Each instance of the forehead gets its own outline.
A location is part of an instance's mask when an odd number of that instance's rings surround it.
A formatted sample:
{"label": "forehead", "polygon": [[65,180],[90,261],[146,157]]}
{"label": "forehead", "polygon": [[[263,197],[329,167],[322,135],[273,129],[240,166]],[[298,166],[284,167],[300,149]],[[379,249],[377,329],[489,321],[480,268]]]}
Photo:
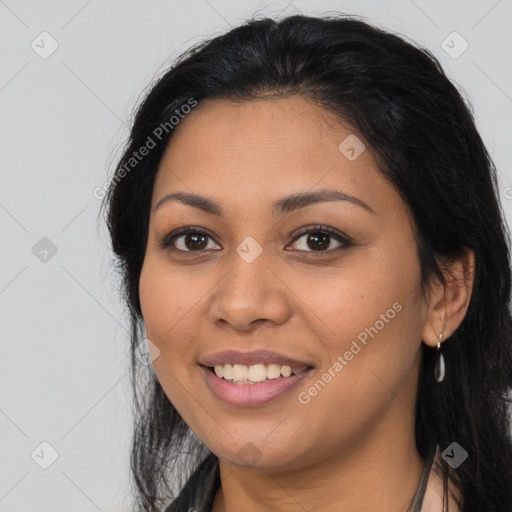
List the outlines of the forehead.
{"label": "forehead", "polygon": [[[204,100],[176,127],[164,154],[155,181],[153,205],[165,194],[178,190],[207,194],[232,203],[235,207],[244,208],[248,201],[257,201],[260,206],[264,200],[273,201],[284,195],[324,188],[335,188],[349,194],[359,196],[377,211],[400,207],[401,200],[394,189],[378,170],[367,144],[348,125],[344,124],[332,113],[303,97],[296,96],[287,98],[265,98],[240,102],[221,100]],[[347,141],[359,151],[365,148],[355,160],[347,157]]]}
{"label": "forehead", "polygon": [[171,159],[179,159],[194,145],[195,152],[185,156],[188,161],[201,160],[205,158],[212,161],[221,160],[227,155],[237,158],[237,162],[249,162],[257,156],[259,162],[271,163],[282,158],[283,153],[297,161],[310,161],[317,158],[321,152],[325,157],[327,152],[335,153],[337,146],[332,144],[346,131],[331,113],[319,107],[302,97],[295,96],[290,98],[270,99],[265,98],[239,102],[220,100],[205,100],[179,124],[167,148]]}

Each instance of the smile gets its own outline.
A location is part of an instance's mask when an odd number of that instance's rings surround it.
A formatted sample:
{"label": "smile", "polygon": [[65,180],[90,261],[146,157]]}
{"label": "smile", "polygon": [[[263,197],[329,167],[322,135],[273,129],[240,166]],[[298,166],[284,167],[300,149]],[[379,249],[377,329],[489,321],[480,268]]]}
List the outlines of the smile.
{"label": "smile", "polygon": [[292,370],[291,366],[272,364],[258,364],[250,366],[235,364],[226,364],[213,367],[199,366],[206,378],[206,384],[216,397],[229,404],[237,406],[255,406],[262,405],[282,397],[298,385],[314,369],[310,366]]}
{"label": "smile", "polygon": [[214,372],[218,378],[222,378],[230,382],[237,384],[253,384],[267,380],[276,379],[282,377],[288,378],[292,375],[298,375],[307,369],[307,365],[300,368],[294,369],[287,365],[271,364],[258,364],[249,366],[240,364],[219,364],[214,366]]}

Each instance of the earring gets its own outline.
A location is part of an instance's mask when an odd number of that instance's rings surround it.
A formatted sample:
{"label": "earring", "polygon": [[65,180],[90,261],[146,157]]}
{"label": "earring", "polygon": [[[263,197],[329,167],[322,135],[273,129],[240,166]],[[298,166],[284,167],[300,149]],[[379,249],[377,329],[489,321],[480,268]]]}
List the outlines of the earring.
{"label": "earring", "polygon": [[[445,364],[444,357],[440,350],[441,343],[440,340],[437,344],[437,352],[438,356],[435,364],[434,375],[437,382],[443,381],[445,374]],[[440,334],[439,340],[443,339],[443,334]]]}

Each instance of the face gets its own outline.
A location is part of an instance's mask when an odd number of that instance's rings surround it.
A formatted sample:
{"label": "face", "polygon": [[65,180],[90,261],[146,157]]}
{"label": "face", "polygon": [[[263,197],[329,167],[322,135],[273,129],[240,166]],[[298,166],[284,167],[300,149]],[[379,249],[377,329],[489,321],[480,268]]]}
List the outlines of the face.
{"label": "face", "polygon": [[[152,364],[164,391],[193,432],[220,458],[241,466],[250,461],[261,467],[300,467],[349,451],[362,443],[412,429],[422,329],[427,315],[420,293],[420,272],[413,223],[403,200],[378,171],[367,143],[331,114],[303,97],[260,99],[238,103],[221,100],[205,100],[179,123],[163,157],[154,184],[147,248],[140,280],[140,298],[147,336],[160,352]],[[235,370],[234,380],[265,379],[257,384],[237,384],[218,377],[207,367],[214,364],[213,356],[226,351],[236,351],[239,357],[221,354],[218,364],[246,362]],[[166,197],[179,192],[204,197],[193,200]],[[286,365],[300,373],[286,377],[287,371]],[[316,194],[301,201],[292,196]]]}

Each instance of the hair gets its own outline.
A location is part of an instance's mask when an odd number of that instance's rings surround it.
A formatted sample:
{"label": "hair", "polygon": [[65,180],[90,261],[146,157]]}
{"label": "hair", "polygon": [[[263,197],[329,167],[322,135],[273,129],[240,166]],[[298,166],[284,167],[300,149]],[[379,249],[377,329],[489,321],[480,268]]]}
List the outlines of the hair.
{"label": "hair", "polygon": [[[450,81],[431,52],[406,39],[376,27],[353,15],[327,15],[320,17],[295,15],[278,20],[255,18],[219,36],[200,43],[185,52],[153,84],[136,111],[131,132],[104,198],[108,228],[131,324],[131,375],[136,415],[131,452],[131,474],[136,487],[136,510],[155,511],[174,498],[170,485],[197,467],[205,453],[212,455],[193,434],[165,394],[150,365],[141,364],[135,353],[143,338],[143,320],[139,298],[139,279],[146,249],[152,191],[157,168],[173,131],[168,122],[164,131],[161,123],[174,113],[181,119],[185,104],[212,98],[247,102],[267,94],[285,98],[299,94],[332,113],[366,140],[380,172],[395,188],[411,212],[415,223],[422,292],[426,292],[436,278],[446,285],[443,263],[454,259],[467,247],[475,254],[474,282],[470,303],[461,325],[442,346],[448,372],[440,384],[433,379],[436,350],[422,343],[415,416],[415,440],[420,457],[427,458],[431,444],[438,443],[442,450],[455,440],[468,452],[468,458],[455,470],[443,463],[445,498],[449,478],[460,495],[459,506],[463,512],[498,510],[512,506],[512,444],[508,412],[509,392],[512,385],[512,325],[510,307],[511,272],[509,254],[509,233],[499,200],[496,168],[477,130],[471,104]],[[134,165],[133,154],[151,138],[157,145]]]}

